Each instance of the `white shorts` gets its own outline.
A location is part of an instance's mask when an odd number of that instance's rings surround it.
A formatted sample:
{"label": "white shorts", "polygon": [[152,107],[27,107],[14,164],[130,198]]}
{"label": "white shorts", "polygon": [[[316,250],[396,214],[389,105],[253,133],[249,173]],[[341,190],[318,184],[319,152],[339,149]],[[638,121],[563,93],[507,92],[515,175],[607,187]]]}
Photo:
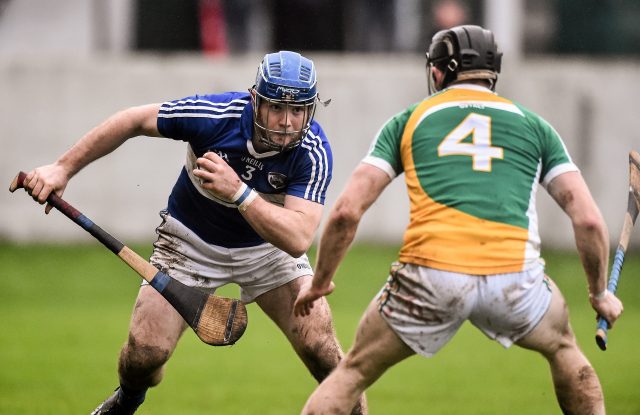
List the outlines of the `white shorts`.
{"label": "white shorts", "polygon": [[418,354],[428,357],[432,356],[450,340],[467,319],[488,337],[497,341],[507,348],[533,330],[549,308],[552,293],[548,278],[541,263],[523,272],[480,276],[448,272],[411,264],[393,263],[387,283],[377,296],[380,313],[390,326],[406,344]]}
{"label": "white shorts", "polygon": [[[186,285],[202,288],[209,292],[213,292],[220,287],[233,282],[241,287],[241,300],[246,303],[252,302],[260,295],[283,285],[299,277],[313,274],[307,255],[295,258],[268,243],[246,248],[226,248],[206,243],[180,222],[169,215],[165,210],[160,213],[163,221],[156,231],[158,236],[149,262],[165,273]],[[143,285],[148,284],[143,280]]]}

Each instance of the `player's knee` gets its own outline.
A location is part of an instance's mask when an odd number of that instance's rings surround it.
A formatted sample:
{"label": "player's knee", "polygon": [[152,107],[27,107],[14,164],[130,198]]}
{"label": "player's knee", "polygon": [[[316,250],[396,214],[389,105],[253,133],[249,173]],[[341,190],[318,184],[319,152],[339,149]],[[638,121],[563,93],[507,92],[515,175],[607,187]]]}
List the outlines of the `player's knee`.
{"label": "player's knee", "polygon": [[169,358],[172,351],[168,348],[143,342],[130,335],[128,341],[122,350],[119,363],[119,370],[122,375],[128,375],[138,377],[154,372],[161,368]]}
{"label": "player's knee", "polygon": [[326,378],[335,368],[340,360],[318,351],[312,351],[306,348],[302,353],[303,359],[310,372],[317,381],[320,382]]}
{"label": "player's knee", "polygon": [[575,361],[575,359],[583,355],[578,345],[575,337],[571,331],[560,334],[550,341],[546,348],[540,351],[547,359],[551,364],[563,364],[568,361]]}
{"label": "player's knee", "polygon": [[319,339],[319,340],[303,345],[298,352],[301,358],[315,379],[320,382],[326,378],[329,374],[338,364],[341,358],[342,354],[335,339]]}

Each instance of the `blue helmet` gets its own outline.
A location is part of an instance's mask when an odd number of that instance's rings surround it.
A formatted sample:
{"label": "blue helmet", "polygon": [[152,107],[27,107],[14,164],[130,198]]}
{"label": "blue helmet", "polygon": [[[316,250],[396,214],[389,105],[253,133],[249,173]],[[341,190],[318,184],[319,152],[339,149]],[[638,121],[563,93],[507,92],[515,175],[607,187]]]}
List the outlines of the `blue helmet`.
{"label": "blue helmet", "polygon": [[[304,57],[297,53],[288,51],[266,54],[258,69],[255,86],[252,88],[255,92],[254,111],[254,123],[259,141],[270,149],[280,151],[288,150],[298,145],[309,130],[315,111],[318,96],[316,88],[316,73],[314,63],[309,59]],[[272,114],[272,107],[274,111],[283,111],[287,117],[292,111],[302,117],[292,129],[276,129],[268,127],[268,120]],[[295,135],[288,143],[281,138],[274,141],[275,136]],[[268,104],[261,114],[260,107],[265,101]]]}

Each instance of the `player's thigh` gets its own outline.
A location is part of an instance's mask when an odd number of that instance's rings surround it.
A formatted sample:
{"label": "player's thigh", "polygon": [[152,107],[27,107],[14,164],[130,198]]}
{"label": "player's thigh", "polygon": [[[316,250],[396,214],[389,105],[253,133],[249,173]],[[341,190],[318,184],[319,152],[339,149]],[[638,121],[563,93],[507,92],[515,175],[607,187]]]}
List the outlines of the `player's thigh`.
{"label": "player's thigh", "polygon": [[148,285],[144,285],[140,287],[132,315],[129,332],[129,345],[142,345],[159,347],[166,350],[173,350],[179,339],[186,327],[185,321],[169,303],[155,289]]}
{"label": "player's thigh", "polygon": [[345,368],[358,371],[368,385],[378,378],[390,367],[415,354],[413,350],[404,342],[400,338],[382,317],[378,309],[378,300],[373,300],[366,310],[358,326],[354,343],[352,347],[347,354],[342,364]]}
{"label": "player's thigh", "polygon": [[575,339],[569,323],[569,317],[568,308],[564,297],[556,284],[549,278],[550,285],[552,290],[551,302],[547,311],[538,325],[529,333],[516,343],[518,346],[537,351],[545,355],[551,355],[561,347],[574,343]]}

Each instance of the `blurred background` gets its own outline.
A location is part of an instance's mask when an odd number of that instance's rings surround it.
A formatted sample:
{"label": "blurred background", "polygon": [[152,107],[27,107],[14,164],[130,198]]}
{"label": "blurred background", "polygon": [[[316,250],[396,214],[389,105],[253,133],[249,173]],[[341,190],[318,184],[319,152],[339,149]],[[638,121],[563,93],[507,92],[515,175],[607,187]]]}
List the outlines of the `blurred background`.
{"label": "blurred background", "polygon": [[[0,118],[1,178],[7,187],[16,172],[52,162],[87,131],[117,110],[134,105],[179,98],[196,93],[246,89],[252,86],[256,69],[264,53],[281,49],[299,50],[315,60],[318,69],[320,96],[333,102],[316,114],[331,141],[335,158],[334,179],[327,201],[330,207],[354,167],[363,156],[378,128],[390,117],[426,95],[424,53],[435,31],[458,24],[480,24],[494,31],[505,56],[497,91],[541,114],[559,131],[599,203],[610,229],[612,243],[616,243],[626,206],[629,149],[640,149],[635,100],[640,92],[640,1],[629,0],[145,0],[0,0]],[[185,156],[185,144],[137,137],[111,155],[91,165],[72,180],[64,196],[97,223],[125,241],[152,242],[155,227]],[[23,194],[12,195],[0,191],[0,241],[17,242],[82,241],[91,239],[56,212],[47,217]],[[400,244],[409,206],[400,177],[366,216],[357,236],[361,240]],[[573,248],[570,223],[542,190],[539,197],[541,235],[546,248]],[[638,247],[640,232],[636,232],[630,247]]]}
{"label": "blurred background", "polygon": [[[297,49],[316,61],[321,99],[333,99],[330,105],[316,114],[332,144],[335,171],[326,206],[331,206],[383,122],[427,95],[424,51],[438,29],[465,23],[482,25],[493,30],[505,55],[497,92],[537,112],[555,126],[591,188],[609,226],[612,248],[616,246],[627,204],[629,150],[640,150],[637,98],[640,92],[640,0],[0,0],[0,209],[0,316],[0,413],[37,415],[88,413],[116,384],[116,355],[126,337],[130,311],[140,278],[57,211],[48,215],[22,191],[12,195],[6,190],[17,172],[52,162],[89,130],[116,111],[131,106],[180,98],[197,93],[239,91],[252,87],[258,65],[265,53],[281,49]],[[394,368],[370,389],[367,396],[374,413],[455,413],[531,415],[558,411],[547,370],[539,356],[514,347],[507,354],[466,323],[455,340],[435,359],[413,359]],[[189,332],[169,363],[167,379],[151,391],[139,414],[199,414],[222,408],[220,413],[277,415],[297,412],[315,385],[284,339],[254,304],[250,304],[250,328],[238,345],[210,352]],[[626,311],[610,335],[610,349],[602,354],[593,342],[595,326],[568,219],[541,188],[538,193],[539,223],[547,269],[565,294],[578,340],[601,376],[610,414],[639,414],[638,383],[637,337],[640,305],[640,230],[634,231],[619,290]],[[140,136],[82,171],[68,185],[64,197],[99,225],[143,255],[149,256],[162,209],[186,156],[185,143]],[[354,246],[336,274],[338,289],[330,298],[339,338],[348,348],[362,311],[384,282],[389,263],[396,259],[408,214],[408,199],[400,176],[365,215]],[[224,287],[221,295],[237,295],[237,287]]]}

